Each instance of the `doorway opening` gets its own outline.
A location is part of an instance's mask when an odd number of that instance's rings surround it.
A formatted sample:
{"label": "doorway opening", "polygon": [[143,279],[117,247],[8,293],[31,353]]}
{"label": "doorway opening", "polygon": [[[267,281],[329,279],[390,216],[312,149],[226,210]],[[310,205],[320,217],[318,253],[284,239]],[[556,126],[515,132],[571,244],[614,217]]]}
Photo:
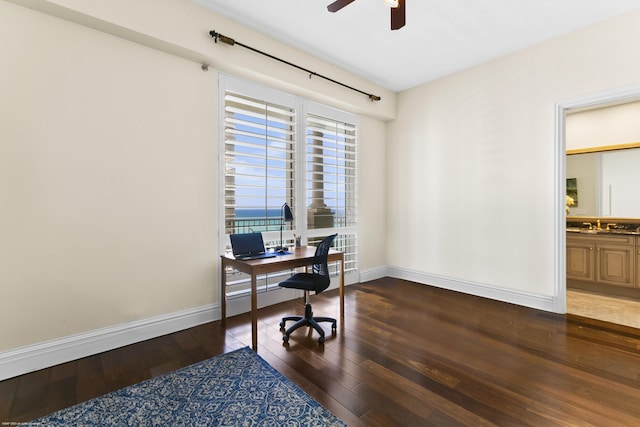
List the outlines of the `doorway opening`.
{"label": "doorway opening", "polygon": [[[589,95],[564,101],[556,104],[555,113],[555,132],[557,153],[556,162],[556,191],[558,207],[556,215],[557,221],[557,248],[558,258],[556,300],[556,312],[575,314],[636,327],[640,327],[640,323],[636,325],[631,324],[624,318],[625,312],[637,312],[637,308],[629,307],[636,303],[640,309],[640,301],[636,302],[632,300],[623,298],[608,298],[602,299],[598,296],[581,293],[577,294],[567,289],[566,280],[566,220],[565,215],[566,177],[566,118],[568,113],[583,111],[632,102],[640,100],[640,86],[633,86]],[[633,315],[633,321],[638,322]]]}

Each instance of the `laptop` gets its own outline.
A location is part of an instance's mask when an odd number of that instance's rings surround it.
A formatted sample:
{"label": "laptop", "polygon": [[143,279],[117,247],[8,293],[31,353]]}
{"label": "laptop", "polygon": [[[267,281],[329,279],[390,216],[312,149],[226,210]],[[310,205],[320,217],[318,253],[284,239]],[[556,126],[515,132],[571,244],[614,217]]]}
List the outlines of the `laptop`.
{"label": "laptop", "polygon": [[275,257],[275,254],[266,252],[265,250],[262,233],[258,232],[252,232],[254,233],[231,234],[230,237],[233,254],[236,259],[247,260],[267,258]]}

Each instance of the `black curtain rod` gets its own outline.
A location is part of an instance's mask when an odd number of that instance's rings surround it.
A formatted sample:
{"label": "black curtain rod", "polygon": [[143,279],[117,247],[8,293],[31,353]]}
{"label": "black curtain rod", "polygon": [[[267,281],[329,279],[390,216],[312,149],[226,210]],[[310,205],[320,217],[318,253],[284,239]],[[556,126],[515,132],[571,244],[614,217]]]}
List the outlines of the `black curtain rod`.
{"label": "black curtain rod", "polygon": [[286,64],[290,66],[309,73],[309,78],[316,76],[365,95],[372,101],[380,101],[381,97],[376,95],[370,94],[338,81],[307,69],[275,56],[239,42],[229,37],[223,35],[213,30],[208,33],[214,38],[216,44],[220,41],[231,46],[238,45],[252,51]]}

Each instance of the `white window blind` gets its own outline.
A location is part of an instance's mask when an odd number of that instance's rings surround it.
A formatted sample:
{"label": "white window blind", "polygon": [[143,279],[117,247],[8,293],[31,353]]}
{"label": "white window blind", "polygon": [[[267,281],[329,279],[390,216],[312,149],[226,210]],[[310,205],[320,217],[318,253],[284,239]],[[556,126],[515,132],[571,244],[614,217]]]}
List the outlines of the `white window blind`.
{"label": "white window blind", "polygon": [[309,241],[315,245],[325,234],[339,233],[335,243],[336,248],[345,253],[345,272],[353,271],[357,268],[356,259],[357,192],[356,125],[313,114],[306,114],[306,171],[307,229],[312,231],[318,237]]}
{"label": "white window blind", "polygon": [[[295,170],[296,116],[294,107],[282,105],[251,97],[232,91],[226,91],[224,99],[224,202],[225,234],[256,232],[270,232],[279,231],[281,224],[281,208],[284,202],[294,207],[295,199]],[[227,293],[230,297],[246,295],[250,287],[250,277],[231,268],[227,273]],[[281,281],[286,272],[267,275],[258,278],[258,285],[262,291],[267,291]],[[264,239],[267,247],[274,246],[274,242]]]}
{"label": "white window blind", "polygon": [[[355,125],[337,122],[332,120],[312,115],[307,115],[307,199],[309,203],[309,208],[319,213],[318,221],[309,221],[308,228],[329,228],[351,226],[356,225],[356,152],[355,148],[356,130]],[[323,218],[321,213],[329,213],[329,218]]]}
{"label": "white window blind", "polygon": [[224,190],[225,226],[226,234],[256,231],[262,232],[279,230],[282,204],[294,205],[295,185],[295,112],[293,108],[274,104],[231,92],[226,92],[224,106],[224,126],[225,186]]}

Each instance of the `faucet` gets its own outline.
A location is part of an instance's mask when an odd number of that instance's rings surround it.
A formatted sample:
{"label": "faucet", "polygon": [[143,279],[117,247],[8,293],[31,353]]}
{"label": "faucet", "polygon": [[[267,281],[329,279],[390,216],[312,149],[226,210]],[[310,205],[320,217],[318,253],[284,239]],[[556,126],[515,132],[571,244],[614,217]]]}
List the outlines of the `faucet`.
{"label": "faucet", "polygon": [[618,225],[615,223],[607,223],[606,228],[607,231],[611,230],[610,226],[611,227],[615,228]]}
{"label": "faucet", "polygon": [[600,221],[598,218],[596,228],[598,230],[602,230]]}
{"label": "faucet", "polygon": [[590,231],[592,228],[592,224],[589,222],[583,222],[583,225],[590,227],[589,228]]}

